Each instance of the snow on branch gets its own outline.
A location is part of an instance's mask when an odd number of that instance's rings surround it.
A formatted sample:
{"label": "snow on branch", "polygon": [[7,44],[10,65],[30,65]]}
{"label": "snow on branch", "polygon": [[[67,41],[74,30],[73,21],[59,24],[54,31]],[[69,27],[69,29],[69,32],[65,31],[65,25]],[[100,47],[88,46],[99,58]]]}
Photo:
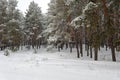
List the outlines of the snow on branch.
{"label": "snow on branch", "polygon": [[92,2],[89,2],[83,10],[83,14],[85,14],[91,11],[92,11],[98,7],[98,5]]}
{"label": "snow on branch", "polygon": [[66,5],[70,5],[71,1],[72,2],[76,0],[65,0]]}
{"label": "snow on branch", "polygon": [[99,6],[98,5],[92,2],[89,2],[85,7],[82,12],[82,14],[71,21],[70,25],[74,27],[74,29],[76,29],[82,26],[84,26],[85,20],[87,15],[88,17],[89,15],[90,14],[95,11],[93,10],[95,9]]}
{"label": "snow on branch", "polygon": [[83,26],[84,18],[85,20],[85,15],[81,15],[77,17],[71,21],[70,25],[74,27],[76,29],[80,27],[81,26]]}

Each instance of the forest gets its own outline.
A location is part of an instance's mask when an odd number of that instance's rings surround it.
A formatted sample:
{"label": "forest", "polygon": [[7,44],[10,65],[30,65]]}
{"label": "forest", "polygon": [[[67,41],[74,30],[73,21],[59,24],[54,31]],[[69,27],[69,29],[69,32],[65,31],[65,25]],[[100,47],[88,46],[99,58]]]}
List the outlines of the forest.
{"label": "forest", "polygon": [[[72,53],[73,53],[73,49],[76,49],[76,58],[80,58],[85,56],[82,55],[84,54],[83,47],[85,47],[85,51],[87,52],[87,56],[94,59],[95,61],[98,60],[99,49],[100,51],[102,47],[103,48],[104,48],[111,51],[111,55],[112,61],[116,61],[116,52],[120,52],[120,0],[51,0],[49,4],[49,8],[47,13],[45,14],[42,13],[41,9],[38,5],[38,4],[33,1],[30,4],[24,15],[17,7],[17,3],[19,3],[19,1],[15,0],[0,0],[0,49],[1,51],[6,50],[17,51],[25,47],[29,50],[32,49],[41,49],[41,46],[45,46],[48,52],[49,51],[53,49],[57,49],[58,51],[59,52],[63,50],[63,48],[68,49]],[[9,55],[7,51],[6,52],[5,56]]]}

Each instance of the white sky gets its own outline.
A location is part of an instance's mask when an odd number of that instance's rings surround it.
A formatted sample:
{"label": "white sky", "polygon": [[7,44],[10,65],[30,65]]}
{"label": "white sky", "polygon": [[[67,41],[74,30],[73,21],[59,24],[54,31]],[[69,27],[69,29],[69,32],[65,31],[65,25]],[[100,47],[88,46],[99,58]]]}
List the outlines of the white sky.
{"label": "white sky", "polygon": [[48,2],[49,4],[50,0],[17,0],[18,2],[18,7],[23,13],[27,10],[25,9],[28,9],[28,7],[31,1],[32,1],[36,2],[39,6],[40,8],[41,6],[42,13],[46,13],[48,8]]}

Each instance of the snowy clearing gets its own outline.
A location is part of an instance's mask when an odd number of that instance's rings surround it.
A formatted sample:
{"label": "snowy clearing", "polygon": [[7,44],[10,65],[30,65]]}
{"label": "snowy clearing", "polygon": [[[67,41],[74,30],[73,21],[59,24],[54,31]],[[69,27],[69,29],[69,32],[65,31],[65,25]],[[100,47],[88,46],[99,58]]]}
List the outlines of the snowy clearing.
{"label": "snowy clearing", "polygon": [[2,50],[0,53],[0,80],[120,80],[120,64],[119,62],[105,61],[96,61],[96,62],[92,60],[88,61],[89,60],[84,60],[75,58],[75,54],[77,53],[67,53],[68,51],[59,52],[53,51],[55,52],[47,52],[44,49],[40,50],[39,50],[37,54],[33,54],[34,51],[32,50],[26,51],[28,50],[20,51],[13,53],[9,56],[4,56]]}

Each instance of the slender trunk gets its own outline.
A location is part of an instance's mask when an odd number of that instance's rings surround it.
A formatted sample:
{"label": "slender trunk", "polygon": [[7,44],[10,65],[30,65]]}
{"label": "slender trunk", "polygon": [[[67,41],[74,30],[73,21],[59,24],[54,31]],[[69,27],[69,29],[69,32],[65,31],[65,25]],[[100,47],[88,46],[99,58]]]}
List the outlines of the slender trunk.
{"label": "slender trunk", "polygon": [[94,50],[94,60],[97,61],[98,59],[98,47],[95,47]]}
{"label": "slender trunk", "polygon": [[83,57],[83,51],[82,40],[80,40],[80,49],[81,57]]}
{"label": "slender trunk", "polygon": [[106,43],[105,47],[106,45],[106,52],[108,49],[108,47]]}
{"label": "slender trunk", "polygon": [[78,46],[78,42],[76,40],[76,44],[77,54],[77,58],[81,58],[80,57]]}
{"label": "slender trunk", "polygon": [[66,49],[68,49],[68,43],[66,43]]}
{"label": "slender trunk", "polygon": [[72,53],[72,47],[70,47],[70,53]]}
{"label": "slender trunk", "polygon": [[89,44],[87,44],[87,56],[89,56]]}
{"label": "slender trunk", "polygon": [[77,54],[77,58],[80,58],[79,48],[78,43],[79,42],[78,37],[77,31],[75,31],[75,35],[76,43]]}
{"label": "slender trunk", "polygon": [[72,52],[72,43],[69,43],[70,51],[71,54]]}
{"label": "slender trunk", "polygon": [[111,47],[112,59],[114,61],[116,61],[115,49],[113,41],[113,36],[110,41],[111,41],[110,44],[111,42],[110,47]]}
{"label": "slender trunk", "polygon": [[112,60],[115,61],[116,61],[115,49],[114,47],[115,46],[111,47],[112,56]]}
{"label": "slender trunk", "polygon": [[93,57],[92,52],[92,46],[90,46],[90,58],[92,58]]}
{"label": "slender trunk", "polygon": [[60,53],[60,46],[58,46],[58,50]]}
{"label": "slender trunk", "polygon": [[103,5],[104,12],[104,16],[108,16],[106,3],[106,0],[101,0]]}
{"label": "slender trunk", "polygon": [[61,46],[61,50],[63,50],[64,44],[62,41],[60,48]]}

